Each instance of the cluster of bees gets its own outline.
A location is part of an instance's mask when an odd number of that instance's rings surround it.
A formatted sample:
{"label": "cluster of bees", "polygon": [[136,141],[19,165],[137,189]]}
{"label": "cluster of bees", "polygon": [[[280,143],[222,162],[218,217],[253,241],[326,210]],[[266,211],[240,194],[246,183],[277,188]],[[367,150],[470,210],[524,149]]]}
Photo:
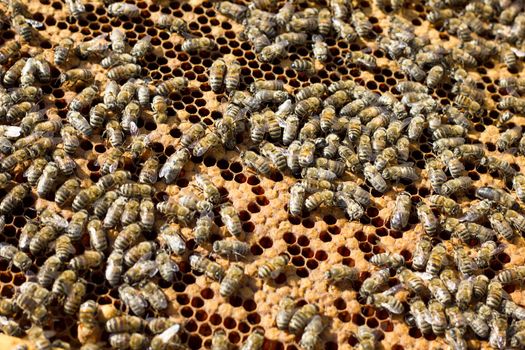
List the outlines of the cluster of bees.
{"label": "cluster of bees", "polygon": [[[267,178],[279,172],[297,179],[291,187],[287,209],[292,216],[301,216],[320,207],[342,208],[348,220],[359,220],[374,202],[369,190],[395,196],[388,225],[392,230],[408,230],[413,213],[418,219],[418,240],[410,261],[394,251],[371,256],[370,276],[363,280],[358,269],[341,264],[330,265],[324,276],[335,288],[356,288],[359,301],[404,317],[406,322],[424,334],[442,335],[452,349],[467,349],[467,339],[487,339],[492,348],[525,347],[525,308],[513,301],[505,286],[524,283],[525,268],[510,267],[489,278],[486,272],[493,258],[517,241],[525,228],[525,219],[521,202],[525,201],[525,177],[515,166],[469,138],[475,133],[472,118],[485,112],[489,102],[471,69],[499,57],[511,74],[520,70],[525,49],[525,17],[522,2],[505,0],[465,1],[427,1],[429,23],[458,37],[460,44],[450,50],[418,34],[402,16],[409,4],[402,0],[376,0],[374,5],[388,13],[388,31],[377,33],[364,11],[347,0],[329,0],[326,7],[304,7],[289,1],[278,7],[275,0],[256,0],[246,6],[226,1],[215,3],[218,12],[243,24],[238,40],[249,41],[261,62],[275,64],[286,59],[291,47],[308,46],[313,56],[288,63],[299,75],[312,76],[331,58],[325,39],[332,37],[349,43],[360,42],[383,49],[390,63],[408,78],[395,86],[402,98],[388,92],[380,94],[348,79],[291,89],[280,80],[257,80],[247,87],[242,84],[241,64],[236,59],[218,58],[209,69],[209,86],[213,92],[228,94],[224,113],[211,127],[196,122],[184,132],[173,153],[162,163],[150,155],[151,137],[139,128],[139,119],[150,116],[156,124],[179,124],[168,112],[172,98],[192,88],[187,78],[176,77],[153,84],[142,73],[143,58],[153,50],[150,36],[144,34],[131,48],[120,28],[80,43],[68,38],[55,45],[52,56],[32,46],[29,55],[20,56],[21,47],[35,42],[34,28],[41,26],[18,0],[9,0],[3,24],[14,29],[18,36],[0,47],[1,87],[0,187],[7,193],[0,200],[0,224],[32,194],[53,204],[42,210],[19,231],[18,244],[0,243],[0,257],[28,276],[11,298],[0,298],[0,330],[16,337],[28,335],[38,349],[68,349],[72,346],[49,335],[51,316],[57,311],[78,319],[78,340],[83,349],[185,349],[181,336],[184,326],[168,315],[169,301],[157,281],[174,282],[179,271],[178,261],[185,258],[192,270],[219,284],[219,293],[224,299],[236,294],[250,276],[269,282],[288,270],[291,257],[284,253],[257,263],[257,275],[247,276],[241,260],[251,253],[238,211],[208,176],[198,173],[192,179],[195,191],[157,199],[158,182],[172,186],[192,158],[211,154],[217,149],[238,150],[243,166]],[[274,318],[277,328],[297,336],[302,349],[318,349],[331,322],[318,305],[284,297]],[[513,76],[497,82],[509,93],[499,101],[497,152],[525,154],[525,135],[511,121],[525,111],[525,78]],[[108,285],[115,289],[126,310],[105,319],[96,301],[86,300],[88,276],[91,270],[103,270]],[[99,164],[101,177],[89,184],[79,176],[75,158],[82,139],[104,136],[108,149]],[[156,27],[183,37],[180,49],[193,54],[217,49],[214,38],[192,33],[183,19],[163,14],[154,18]],[[45,95],[42,88],[52,82],[52,66],[61,71],[57,84],[79,92],[69,103],[66,120],[38,108]],[[336,63],[374,72],[382,66],[369,51],[352,51]],[[484,167],[505,180],[506,188],[479,185],[467,174],[466,166]],[[424,171],[409,163],[412,148],[428,135],[434,156],[426,158]],[[139,17],[142,10],[132,3],[104,1],[108,14],[127,19]],[[377,331],[361,325],[355,333],[359,349],[374,349],[380,347]],[[245,350],[261,349],[265,341],[264,329],[255,328],[240,347]],[[425,198],[414,198],[402,185],[427,180],[432,193]],[[69,62],[94,61],[106,70],[107,82],[96,81],[93,72]],[[232,347],[225,330],[217,329],[212,336],[211,349],[222,350]],[[441,105],[432,92],[447,83],[455,97],[450,105]],[[80,19],[86,14],[82,0],[66,0],[70,17]],[[216,215],[224,225],[225,238],[214,239]],[[191,238],[210,255],[190,251],[185,241]],[[469,192],[478,199],[466,207],[459,200]],[[123,168],[131,161],[139,168],[137,177]],[[247,133],[248,145],[237,145],[239,135]],[[220,257],[232,261],[226,269],[215,260]],[[34,258],[43,258],[43,265],[34,272]],[[180,226],[190,228],[193,236],[183,237]],[[441,240],[443,231],[450,233],[450,240]],[[393,276],[400,284],[389,288]],[[502,46],[487,38],[500,39]]]}

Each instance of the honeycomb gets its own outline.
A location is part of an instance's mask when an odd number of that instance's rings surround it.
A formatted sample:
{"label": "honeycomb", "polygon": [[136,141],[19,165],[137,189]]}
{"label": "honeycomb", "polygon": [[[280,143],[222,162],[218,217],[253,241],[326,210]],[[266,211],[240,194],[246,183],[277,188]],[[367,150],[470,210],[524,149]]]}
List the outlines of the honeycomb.
{"label": "honeycomb", "polygon": [[[148,309],[146,317],[169,316],[182,325],[180,343],[191,349],[210,348],[213,334],[224,329],[231,344],[239,348],[254,331],[264,329],[264,349],[298,349],[300,338],[277,328],[275,322],[279,301],[286,296],[292,296],[299,306],[315,302],[329,325],[319,339],[319,349],[349,349],[360,345],[357,335],[358,326],[365,325],[374,330],[377,342],[390,349],[441,348],[448,346],[444,336],[422,331],[405,321],[403,315],[391,315],[386,309],[371,305],[358,296],[359,286],[377,269],[369,261],[373,256],[384,252],[399,253],[411,267],[416,242],[424,235],[414,208],[406,228],[398,230],[391,228],[391,217],[398,192],[407,191],[415,204],[434,194],[426,172],[426,161],[435,157],[431,131],[426,127],[418,142],[411,143],[409,159],[421,177],[415,181],[402,180],[383,195],[361,176],[347,172],[341,180],[354,181],[371,194],[372,203],[358,220],[349,220],[343,209],[325,206],[295,217],[289,213],[289,190],[299,180],[288,172],[273,171],[269,176],[264,176],[247,167],[239,154],[253,148],[248,130],[238,135],[235,149],[214,148],[201,157],[193,156],[173,183],[155,182],[155,205],[167,199],[176,200],[195,191],[195,174],[206,174],[220,191],[222,202],[230,202],[237,210],[250,254],[240,260],[245,266],[246,277],[241,288],[230,298],[220,297],[218,283],[191,268],[188,258],[193,253],[209,256],[226,269],[233,260],[211,254],[211,244],[227,234],[218,209],[214,209],[214,228],[210,243],[199,246],[195,242],[191,225],[180,225],[180,233],[186,240],[186,253],[172,257],[180,269],[173,284],[153,277],[170,302],[168,308],[159,312]],[[391,93],[400,100],[404,95],[395,88],[409,77],[372,37],[348,42],[332,34],[326,38],[329,54],[325,62],[315,62],[315,73],[299,72],[290,67],[298,59],[311,60],[311,39],[304,45],[290,46],[285,58],[262,63],[251,42],[241,39],[242,25],[218,12],[214,2],[197,0],[158,2],[125,0],[141,9],[138,17],[115,16],[108,14],[108,5],[95,1],[85,2],[85,14],[77,19],[71,16],[64,1],[23,1],[32,19],[44,23],[34,34],[32,42],[22,44],[21,57],[31,57],[35,48],[40,48],[48,62],[53,63],[53,47],[70,37],[76,44],[111,33],[114,28],[121,28],[130,47],[146,36],[151,36],[152,51],[143,57],[141,77],[155,84],[181,76],[188,80],[188,89],[170,95],[167,124],[156,123],[149,110],[144,110],[137,123],[140,135],[148,135],[148,149],[134,160],[126,153],[118,167],[131,172],[131,181],[138,181],[143,162],[154,157],[162,166],[180,147],[181,138],[195,124],[202,122],[212,131],[227,109],[228,93],[213,93],[209,83],[209,69],[219,57],[241,65],[240,91],[245,91],[256,80],[281,80],[290,94],[315,83],[329,84],[348,80],[379,94]],[[516,113],[509,122],[499,125],[503,108],[497,103],[516,94],[502,86],[501,78],[524,77],[521,62],[512,70],[496,56],[467,70],[485,96],[483,111],[469,116],[474,128],[468,132],[467,144],[484,144],[486,154],[508,161],[517,173],[525,165],[523,156],[512,150],[498,151],[496,144],[502,132],[525,124],[522,114]],[[424,37],[450,51],[459,46],[458,33],[450,33],[448,27],[428,23],[428,15],[440,7],[416,1],[406,2],[395,12],[390,4],[381,10],[378,2],[352,1],[352,7],[364,12],[376,37],[391,33],[393,16],[397,16],[413,28],[416,37]],[[48,118],[66,122],[70,103],[84,86],[68,87],[60,83],[60,74],[72,68],[88,68],[102,87],[107,81],[107,71],[94,59],[82,60],[72,56],[65,66],[51,65],[51,82],[41,84],[44,95],[38,106],[46,111]],[[23,227],[29,222],[38,221],[43,210],[50,208],[69,220],[73,214],[71,206],[57,207],[53,192],[39,197],[34,188],[21,205],[6,215],[2,241],[17,246]],[[76,165],[75,174],[86,188],[100,179],[110,146],[100,131],[82,138],[79,149],[73,156]],[[131,312],[119,296],[119,291],[105,280],[104,267],[84,272],[87,290],[83,301],[94,300],[100,305],[98,319],[101,330],[105,321],[118,314]],[[6,260],[0,260],[1,297],[13,298],[25,281],[32,281],[53,250],[32,258],[33,264],[26,274]],[[479,164],[465,162],[465,172],[475,185],[462,196],[452,195],[465,210],[476,198],[473,188],[484,186],[512,189],[512,183],[498,172]],[[192,35],[214,38],[217,45],[213,50],[194,53],[182,51],[184,37],[160,28],[154,23],[162,13],[184,19]],[[64,315],[59,305],[50,305],[52,313],[42,328],[54,332],[51,340],[62,340],[80,349],[78,317]],[[523,241],[520,237],[514,241],[504,242],[504,249],[492,258],[482,273],[491,279],[501,270],[523,265]],[[329,284],[324,275],[335,263],[355,267],[360,273],[358,282],[352,287]],[[290,257],[290,265],[273,281],[265,282],[256,277],[260,264],[283,253]],[[457,93],[453,91],[454,78],[447,78],[429,93],[442,106],[452,105]],[[377,68],[366,69],[348,60],[357,52],[370,53],[377,61]],[[34,346],[30,336],[15,338],[2,335],[0,347],[9,349],[19,342]],[[523,306],[521,287],[511,284],[504,287],[514,302]],[[7,26],[1,32],[1,46],[19,39],[19,34]],[[154,240],[165,219],[158,214],[154,231],[142,233],[145,240]],[[489,348],[489,342],[469,335],[468,346],[474,348]],[[78,255],[91,247],[85,234],[75,245]],[[323,1],[311,2],[296,3],[298,9],[327,6]],[[434,240],[452,243],[451,233],[443,229]],[[109,348],[107,332],[102,330],[97,339],[103,348]],[[23,169],[13,171],[13,184],[24,182]],[[404,310],[409,311],[410,292],[401,291]],[[393,270],[387,286],[396,288],[399,279]],[[458,12],[465,1],[444,1]],[[31,322],[21,316],[21,326],[27,331]],[[487,40],[501,40],[490,33],[486,33]],[[109,230],[110,241],[118,233]],[[127,134],[126,148],[132,138]],[[9,192],[2,189],[2,199]]]}

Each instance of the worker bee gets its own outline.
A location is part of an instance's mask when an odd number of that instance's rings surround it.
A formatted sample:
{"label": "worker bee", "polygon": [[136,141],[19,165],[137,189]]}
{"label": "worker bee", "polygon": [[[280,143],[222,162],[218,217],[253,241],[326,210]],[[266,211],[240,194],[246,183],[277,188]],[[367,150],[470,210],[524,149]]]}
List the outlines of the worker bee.
{"label": "worker bee", "polygon": [[412,260],[412,267],[416,270],[424,270],[426,266],[429,259],[432,248],[432,243],[430,237],[422,236],[417,242],[415,248]]}
{"label": "worker bee", "polygon": [[510,163],[502,159],[496,157],[489,156],[483,157],[480,161],[480,165],[486,166],[490,172],[496,172],[500,173],[504,177],[513,177],[517,173]]}
{"label": "worker bee", "polygon": [[9,85],[14,85],[16,82],[20,77],[22,73],[22,70],[26,64],[27,60],[26,58],[19,58],[5,73],[3,79],[4,84]]}
{"label": "worker bee", "polygon": [[76,162],[62,149],[56,149],[53,153],[52,157],[59,169],[62,174],[68,176],[72,175],[74,170],[76,167]]}
{"label": "worker bee", "polygon": [[513,227],[519,232],[523,232],[525,229],[525,216],[513,210],[509,209],[507,209],[505,213],[505,217],[512,227]]}
{"label": "worker bee", "polygon": [[36,158],[29,167],[24,173],[24,177],[28,178],[27,179],[27,182],[32,186],[36,186],[48,162],[44,159],[42,158]]}
{"label": "worker bee", "polygon": [[101,173],[105,175],[105,174],[109,174],[114,173],[117,169],[119,165],[121,157],[123,156],[123,153],[121,149],[114,147],[112,147],[107,150],[105,159],[101,167]]}
{"label": "worker bee", "polygon": [[113,245],[114,249],[123,251],[127,249],[131,246],[135,245],[142,231],[141,227],[138,223],[134,223],[127,226],[121,231],[118,233]]}
{"label": "worker bee", "polygon": [[237,61],[233,61],[227,66],[225,76],[223,72],[221,77],[219,72],[215,72],[218,73],[220,78],[224,77],[225,90],[229,93],[233,91],[237,90],[240,82],[241,70],[241,65]]}
{"label": "worker bee", "polygon": [[474,332],[475,334],[481,338],[486,338],[488,337],[490,333],[490,329],[488,324],[484,321],[482,317],[478,315],[471,311],[464,311],[464,316],[469,326]]}
{"label": "worker bee", "polygon": [[91,136],[93,132],[93,130],[87,119],[77,111],[71,111],[73,110],[69,111],[67,115],[67,119],[71,126],[75,129],[80,133],[85,135],[86,136]]}
{"label": "worker bee", "polygon": [[222,143],[220,136],[215,132],[208,132],[204,137],[197,141],[194,145],[192,154],[197,157],[201,157],[202,156],[211,149],[212,149],[218,146]]}
{"label": "worker bee", "polygon": [[166,297],[164,293],[157,284],[151,281],[148,281],[141,285],[141,290],[144,297],[147,300],[154,310],[158,311],[166,309],[168,306],[168,302]]}
{"label": "worker bee", "polygon": [[362,296],[367,296],[371,295],[376,292],[380,288],[387,283],[390,276],[389,269],[384,269],[373,272],[373,274],[364,281],[358,293]]}
{"label": "worker bee", "polygon": [[101,66],[105,68],[109,68],[120,65],[130,63],[137,63],[137,58],[127,53],[115,53],[111,55],[104,58],[101,62]]}
{"label": "worker bee", "polygon": [[313,63],[309,60],[299,59],[297,59],[292,62],[290,67],[298,72],[303,72],[307,74],[313,74],[315,71],[315,67]]}
{"label": "worker bee", "polygon": [[130,51],[130,54],[138,59],[143,58],[148,52],[152,50],[151,37],[150,35],[145,35],[145,36],[138,40]]}
{"label": "worker bee", "polygon": [[524,175],[520,173],[516,173],[513,178],[512,183],[517,196],[521,201],[525,201],[525,177]]}
{"label": "worker bee", "polygon": [[182,237],[181,237],[179,232],[177,228],[169,224],[165,224],[160,228],[159,233],[159,239],[162,243],[162,247],[163,246],[167,247],[169,252],[179,255],[183,255],[186,250],[186,244]]}
{"label": "worker bee", "polygon": [[[93,211],[96,216],[100,218],[104,218],[111,204],[118,198],[118,194],[114,191],[107,191],[102,197],[102,198],[97,199],[93,204]],[[102,186],[95,186],[100,189],[103,189]]]}
{"label": "worker bee", "polygon": [[377,254],[371,257],[369,261],[373,264],[380,267],[386,267],[394,269],[397,269],[405,265],[405,260],[403,256],[399,254],[395,253],[386,252],[384,253]]}
{"label": "worker bee", "polygon": [[360,51],[356,51],[348,54],[347,54],[346,58],[351,60],[354,63],[366,69],[372,70],[376,68],[377,66],[377,62],[375,57],[369,54]]}
{"label": "worker bee", "polygon": [[280,273],[284,271],[290,260],[289,256],[285,254],[282,254],[266,261],[259,266],[258,271],[258,277],[262,279],[273,279],[277,278]]}
{"label": "worker bee", "polygon": [[219,282],[224,278],[225,272],[221,265],[213,261],[212,261],[205,257],[194,254],[189,257],[190,266],[194,269],[205,274],[208,277],[214,280]]}
{"label": "worker bee", "polygon": [[249,245],[246,243],[238,241],[222,240],[213,242],[213,252],[220,255],[223,255],[239,257],[245,257],[249,252]]}
{"label": "worker bee", "polygon": [[53,162],[48,162],[42,171],[42,174],[38,180],[37,185],[36,191],[39,197],[45,197],[52,189],[55,185],[59,172],[58,166]]}
{"label": "worker bee", "polygon": [[416,299],[410,303],[410,312],[414,319],[415,323],[417,327],[422,333],[427,334],[432,331],[432,327],[429,321],[431,317],[431,315],[424,302],[420,299]]}
{"label": "worker bee", "polygon": [[[313,35],[312,38],[313,42],[312,46],[313,52],[314,59],[324,63],[328,58],[328,46],[321,35]],[[330,25],[330,23],[328,20],[328,24]],[[322,12],[324,11],[319,11]]]}
{"label": "worker bee", "polygon": [[156,205],[156,209],[162,214],[166,215],[170,221],[171,220],[176,219],[176,220],[184,223],[188,222],[192,217],[195,212],[188,208],[178,204],[173,201],[164,201],[160,202]]}
{"label": "worker bee", "polygon": [[85,270],[92,269],[98,267],[102,264],[104,258],[103,254],[97,251],[91,250],[86,250],[83,254],[75,256],[69,263],[69,267],[75,270]]}
{"label": "worker bee", "polygon": [[272,62],[272,61],[286,57],[287,53],[287,48],[289,44],[287,41],[283,40],[283,41],[276,42],[263,48],[259,53],[258,58],[261,62],[266,63]]}
{"label": "worker bee", "polygon": [[120,281],[123,271],[123,264],[124,258],[122,250],[114,249],[108,257],[105,272],[105,277],[109,284],[114,287],[117,286]]}
{"label": "worker bee", "polygon": [[24,41],[29,42],[33,39],[34,33],[34,29],[39,29],[44,27],[43,23],[35,20],[24,17],[24,15],[17,15],[12,18],[12,26],[14,30]]}
{"label": "worker bee", "polygon": [[504,110],[509,110],[520,113],[519,112],[525,109],[525,103],[522,99],[515,96],[504,96],[498,104],[498,108],[499,107]]}
{"label": "worker bee", "polygon": [[127,270],[123,277],[124,283],[135,284],[144,281],[147,277],[152,277],[156,274],[158,270],[155,261],[149,260],[140,260],[137,262]]}
{"label": "worker bee", "polygon": [[124,210],[125,205],[127,201],[127,197],[119,196],[109,207],[105,217],[103,221],[103,227],[107,229],[116,227],[121,217]]}
{"label": "worker bee", "polygon": [[74,44],[74,41],[70,38],[65,38],[60,41],[60,43],[55,46],[54,51],[54,64],[58,66],[63,64],[68,61],[69,56]]}
{"label": "worker bee", "polygon": [[122,284],[118,289],[119,295],[124,304],[126,304],[135,315],[140,316],[144,315],[147,307],[147,302],[144,298],[142,294],[136,289],[127,284]]}
{"label": "worker bee", "polygon": [[174,181],[178,176],[187,162],[189,161],[190,155],[189,150],[185,148],[181,148],[168,158],[165,163],[161,168],[159,172],[159,177],[164,178],[166,183],[170,183]]}
{"label": "worker bee", "polygon": [[320,336],[326,327],[325,323],[320,315],[315,315],[309,322],[305,328],[302,336],[301,337],[300,344],[304,349],[311,350],[315,349],[320,340]]}
{"label": "worker bee", "polygon": [[507,318],[502,316],[495,315],[490,323],[490,329],[491,327],[489,338],[489,345],[495,348],[501,349],[506,348],[507,340],[508,334],[507,336],[508,323]]}
{"label": "worker bee", "polygon": [[512,227],[502,213],[496,212],[488,216],[492,228],[497,234],[510,241],[514,240],[515,233]]}
{"label": "worker bee", "polygon": [[96,218],[91,218],[87,224],[87,231],[89,235],[90,240],[90,244],[92,248],[99,252],[103,252],[107,250],[108,246],[108,241],[106,233],[104,230],[102,222]]}
{"label": "worker bee", "polygon": [[67,234],[70,239],[74,241],[78,241],[81,237],[88,221],[88,213],[84,208],[74,213],[68,226],[67,230]]}
{"label": "worker bee", "polygon": [[132,135],[137,135],[139,130],[137,125],[138,119],[141,113],[141,108],[137,101],[134,100],[126,105],[122,114],[121,125],[122,129],[126,132]]}
{"label": "worker bee", "polygon": [[329,206],[333,203],[335,195],[334,191],[328,190],[324,190],[322,191],[316,192],[312,194],[306,199],[304,204],[306,209],[309,211],[312,211],[317,208],[324,204]]}
{"label": "worker bee", "polygon": [[28,195],[31,189],[30,185],[26,183],[22,183],[15,186],[6,194],[0,203],[0,212],[4,214],[9,213],[18,206],[22,204],[23,199]]}
{"label": "worker bee", "polygon": [[4,45],[0,49],[0,64],[3,64],[13,57],[19,54],[21,47],[20,43],[18,41],[14,40],[10,40]]}
{"label": "worker bee", "polygon": [[[375,166],[369,163],[366,163],[364,167],[363,173],[367,181],[371,184],[374,189],[382,193],[386,192],[387,191],[389,186],[387,184],[384,178],[375,167]],[[387,169],[383,170],[386,171]]]}
{"label": "worker bee", "polygon": [[186,36],[188,35],[188,27],[186,22],[181,18],[176,17],[161,13],[158,17],[155,23],[159,28],[167,29],[171,32]]}
{"label": "worker bee", "polygon": [[257,172],[267,176],[270,175],[272,170],[268,161],[264,157],[259,155],[252,151],[243,151],[240,156],[243,162],[247,167]]}
{"label": "worker bee", "polygon": [[402,58],[399,62],[401,69],[402,70],[409,76],[414,80],[419,82],[420,81],[424,80],[426,77],[426,72],[413,61],[410,59],[406,58]]}
{"label": "worker bee", "polygon": [[79,309],[83,299],[86,293],[86,288],[85,281],[78,281],[73,284],[70,292],[67,296],[65,300],[64,307],[64,312],[68,315],[73,315],[77,313]]}
{"label": "worker bee", "polygon": [[69,105],[70,109],[76,111],[80,111],[90,106],[95,98],[97,97],[99,91],[97,85],[92,85],[85,88],[72,100]]}
{"label": "worker bee", "polygon": [[410,214],[412,204],[411,201],[411,196],[408,192],[403,192],[398,194],[396,200],[395,206],[392,215],[390,223],[391,227],[397,230],[402,230],[407,225]]}
{"label": "worker bee", "polygon": [[224,298],[229,297],[239,290],[241,286],[244,275],[244,269],[242,265],[238,264],[232,264],[226,272],[224,277],[221,282],[220,287],[220,293]]}
{"label": "worker bee", "polygon": [[161,250],[156,254],[155,261],[160,275],[164,280],[168,282],[172,282],[174,278],[174,274],[179,271],[178,265],[172,261],[169,254],[163,250]]}
{"label": "worker bee", "polygon": [[452,295],[445,284],[440,278],[434,277],[428,283],[428,288],[433,297],[443,305],[449,305],[452,300]]}
{"label": "worker bee", "polygon": [[509,194],[503,190],[498,188],[495,188],[487,186],[483,186],[476,189],[476,193],[475,194],[477,198],[484,199],[488,199],[495,202],[499,205],[509,208],[514,207],[516,203],[515,199]]}
{"label": "worker bee", "polygon": [[469,188],[472,186],[473,182],[471,178],[467,176],[460,176],[460,177],[446,181],[442,186],[441,189],[441,194],[445,196],[449,196],[455,193],[460,192],[464,192]]}
{"label": "worker bee", "polygon": [[193,38],[186,38],[181,47],[182,50],[187,52],[194,53],[204,51],[210,51],[216,48],[216,44],[213,39],[206,37],[195,37]]}
{"label": "worker bee", "polygon": [[377,293],[369,295],[367,299],[367,303],[372,304],[378,307],[386,309],[389,312],[393,314],[402,314],[404,311],[404,307],[400,300],[394,296],[385,292],[383,293]]}
{"label": "worker bee", "polygon": [[219,329],[214,332],[212,339],[211,346],[211,350],[226,350],[230,349],[231,345],[225,331],[221,329]]}
{"label": "worker bee", "polygon": [[105,326],[105,330],[109,333],[126,333],[141,332],[145,327],[146,321],[139,317],[135,316],[127,315],[117,316],[111,318],[106,321]]}
{"label": "worker bee", "polygon": [[71,256],[75,254],[76,250],[73,245],[71,239],[68,235],[63,235],[59,237],[58,237],[55,242],[55,249],[56,257],[57,257],[63,262],[68,261],[71,257]]}
{"label": "worker bee", "polygon": [[120,65],[110,68],[107,73],[107,77],[112,80],[118,81],[127,80],[131,78],[134,78],[140,75],[142,68],[140,65],[132,63],[128,63]]}
{"label": "worker bee", "polygon": [[140,10],[137,6],[133,4],[123,3],[111,3],[107,8],[109,14],[113,16],[121,17],[134,18],[139,16],[140,14]]}
{"label": "worker bee", "polygon": [[[226,62],[222,58],[218,58],[220,59],[215,60],[210,69],[209,74],[209,78],[210,86],[215,93],[219,92],[224,82],[226,71]],[[240,71],[237,72],[240,74]]]}
{"label": "worker bee", "polygon": [[78,136],[79,134],[77,130],[72,127],[68,125],[67,125],[62,128],[61,127],[60,133],[62,137],[64,151],[70,155],[76,154],[75,153],[80,144],[80,142]]}
{"label": "worker bee", "polygon": [[432,329],[435,334],[443,334],[447,328],[448,322],[446,317],[445,310],[444,306],[439,302],[435,300],[431,300],[428,304],[428,309],[430,316],[428,320],[431,325]]}
{"label": "worker bee", "polygon": [[304,186],[300,184],[296,184],[292,186],[290,190],[290,194],[289,205],[288,205],[290,213],[297,216],[301,215],[305,199],[305,191],[306,193]]}
{"label": "worker bee", "polygon": [[431,185],[435,193],[441,193],[441,186],[447,181],[447,177],[443,170],[444,165],[438,158],[433,158],[426,161],[426,166],[425,166]]}
{"label": "worker bee", "polygon": [[4,259],[9,260],[10,263],[21,271],[25,272],[31,267],[32,261],[27,254],[23,252],[18,250],[15,246],[5,243],[0,243],[0,257]]}
{"label": "worker bee", "polygon": [[358,281],[359,277],[359,271],[355,268],[351,267],[341,264],[334,264],[329,270],[325,272],[325,278],[329,281],[334,283],[347,282],[354,283],[352,282]]}

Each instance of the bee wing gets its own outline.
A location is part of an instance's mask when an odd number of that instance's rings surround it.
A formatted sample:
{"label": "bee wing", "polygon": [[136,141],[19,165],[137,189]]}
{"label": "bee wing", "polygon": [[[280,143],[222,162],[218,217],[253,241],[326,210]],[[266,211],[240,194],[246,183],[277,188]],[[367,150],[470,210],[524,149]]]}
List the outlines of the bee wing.
{"label": "bee wing", "polygon": [[166,344],[179,332],[180,328],[180,324],[174,324],[174,325],[170,327],[164,331],[158,336],[161,340],[162,342]]}
{"label": "bee wing", "polygon": [[37,29],[40,29],[44,27],[44,23],[31,19],[27,19],[26,17],[25,22],[29,24],[34,28]]}
{"label": "bee wing", "polygon": [[402,290],[406,289],[405,286],[401,283],[398,284],[384,291],[382,294],[387,295],[393,295]]}
{"label": "bee wing", "polygon": [[138,135],[139,131],[139,129],[136,123],[134,122],[130,122],[130,134],[135,136]]}
{"label": "bee wing", "polygon": [[520,50],[514,47],[511,47],[511,51],[518,57],[521,58],[525,57],[525,51]]}
{"label": "bee wing", "polygon": [[4,125],[6,126],[2,126],[2,132],[3,136],[5,136],[9,138],[17,138],[21,136],[22,132],[22,128],[18,126],[14,126]]}

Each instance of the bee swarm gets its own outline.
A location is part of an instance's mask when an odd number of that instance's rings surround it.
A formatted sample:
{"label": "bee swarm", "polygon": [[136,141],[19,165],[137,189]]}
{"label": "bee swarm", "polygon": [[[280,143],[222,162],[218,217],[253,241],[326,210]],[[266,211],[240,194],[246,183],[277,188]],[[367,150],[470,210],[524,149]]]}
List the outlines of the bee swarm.
{"label": "bee swarm", "polygon": [[0,228],[0,332],[0,346],[45,349],[229,349],[332,349],[499,348],[525,348],[525,302],[522,297],[525,201],[525,138],[522,134],[525,109],[525,6],[518,0],[393,0],[302,2],[266,0],[246,1],[164,1],[10,0],[0,5]]}

